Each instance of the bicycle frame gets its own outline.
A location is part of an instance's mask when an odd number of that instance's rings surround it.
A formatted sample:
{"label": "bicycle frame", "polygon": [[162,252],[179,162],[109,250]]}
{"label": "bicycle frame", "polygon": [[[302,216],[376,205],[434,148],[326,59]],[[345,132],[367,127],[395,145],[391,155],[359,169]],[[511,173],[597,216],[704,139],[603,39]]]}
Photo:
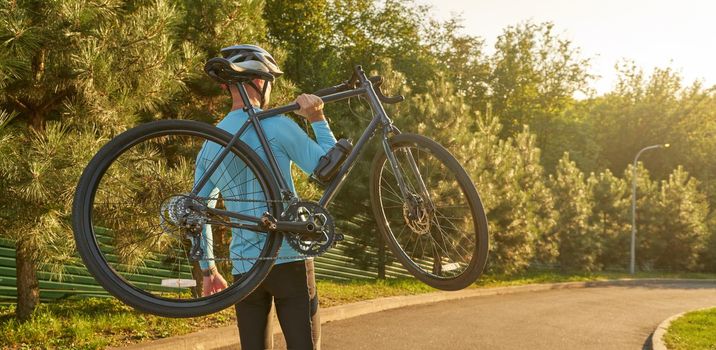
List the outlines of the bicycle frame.
{"label": "bicycle frame", "polygon": [[[382,143],[394,173],[403,196],[407,196],[408,191],[401,173],[398,168],[398,164],[390,148],[388,141],[388,133],[400,133],[386,113],[381,102],[382,92],[379,96],[372,83],[366,76],[361,66],[355,66],[355,73],[360,83],[358,87],[350,90],[334,93],[321,97],[324,103],[334,102],[356,96],[366,96],[373,112],[373,118],[357,142],[332,181],[328,184],[318,204],[325,209],[343,184],[345,179],[352,169],[366,144],[375,134],[377,127],[383,127]],[[237,84],[246,111],[249,117],[245,123],[238,131],[196,184],[191,193],[196,196],[215,171],[234,145],[240,140],[240,136],[252,125],[267,156],[270,168],[279,186],[281,194],[284,200],[292,200],[296,198],[289,189],[283,177],[269,145],[263,129],[260,124],[260,120],[300,109],[296,103],[263,111],[256,112],[250,102],[246,91],[242,84]],[[233,222],[232,226],[264,232],[271,230],[286,231],[310,234],[314,232],[311,224],[288,221],[275,221],[271,226],[265,221],[266,213],[263,218],[202,206],[201,209],[213,214],[220,215],[255,223],[254,225]],[[417,166],[411,154],[409,158],[412,170],[419,174]],[[420,181],[421,190],[427,194],[424,184]]]}

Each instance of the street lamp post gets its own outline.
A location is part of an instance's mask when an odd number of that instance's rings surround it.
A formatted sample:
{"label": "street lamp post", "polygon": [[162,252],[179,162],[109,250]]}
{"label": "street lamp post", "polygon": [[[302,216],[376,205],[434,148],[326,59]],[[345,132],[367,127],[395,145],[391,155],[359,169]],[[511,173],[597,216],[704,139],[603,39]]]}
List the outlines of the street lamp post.
{"label": "street lamp post", "polygon": [[635,244],[637,228],[636,227],[636,199],[637,177],[637,162],[640,155],[645,151],[653,149],[662,148],[667,148],[671,145],[667,144],[663,144],[648,146],[640,150],[636,155],[634,159],[633,166],[632,200],[632,225],[630,253],[630,274],[635,275]]}

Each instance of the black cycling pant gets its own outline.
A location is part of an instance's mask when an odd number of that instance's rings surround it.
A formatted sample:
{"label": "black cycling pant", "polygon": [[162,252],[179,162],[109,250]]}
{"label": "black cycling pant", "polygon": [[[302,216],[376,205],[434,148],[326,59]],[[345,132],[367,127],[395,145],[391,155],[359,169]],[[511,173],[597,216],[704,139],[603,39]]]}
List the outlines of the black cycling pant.
{"label": "black cycling pant", "polygon": [[[250,294],[243,300],[235,305],[240,336],[241,348],[245,350],[265,349],[265,341],[269,319],[272,300],[275,304],[276,313],[289,350],[304,350],[320,349],[320,321],[313,260],[307,260],[278,264],[274,265],[266,279]],[[237,281],[238,276],[234,276]]]}

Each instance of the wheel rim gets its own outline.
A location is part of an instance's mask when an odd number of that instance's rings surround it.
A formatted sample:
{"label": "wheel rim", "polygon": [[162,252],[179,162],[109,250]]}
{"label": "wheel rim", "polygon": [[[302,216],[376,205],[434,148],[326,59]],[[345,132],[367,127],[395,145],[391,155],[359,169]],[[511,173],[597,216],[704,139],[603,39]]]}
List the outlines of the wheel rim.
{"label": "wheel rim", "polygon": [[[403,199],[393,171],[387,159],[382,159],[377,187],[378,200],[386,223],[385,228],[392,239],[395,253],[403,256],[412,269],[437,280],[452,280],[458,278],[474,266],[473,259],[477,259],[478,236],[476,230],[476,221],[472,214],[473,210],[469,199],[454,173],[428,148],[410,142],[393,145],[393,152],[409,192],[409,200]],[[417,176],[410,164],[409,156],[414,159],[421,177],[427,189],[427,194],[422,190]]]}
{"label": "wheel rim", "polygon": [[[187,236],[188,231],[171,221],[172,214],[168,204],[174,199],[186,196],[192,189],[195,177],[194,170],[199,161],[208,167],[225,142],[202,133],[185,130],[164,130],[147,135],[127,145],[104,161],[98,170],[88,209],[89,226],[92,233],[94,251],[121,285],[149,298],[188,305],[196,301],[205,301],[210,298],[201,297],[202,279],[199,263],[189,258],[192,246]],[[213,257],[203,254],[199,255],[200,259],[214,262],[230,287],[214,295],[210,299],[222,298],[244,284],[259,271],[258,257],[268,255],[272,244],[266,234],[230,228],[230,218],[213,216],[206,218],[211,220],[213,239],[208,241],[214,253]],[[200,197],[194,200],[205,205],[210,203],[222,209],[237,210],[236,205],[241,205],[241,212],[258,216],[269,209],[263,193],[270,193],[269,186],[245,155],[230,152],[212,179],[222,179],[221,196]],[[254,245],[255,251],[229,254],[229,245],[241,243]],[[240,279],[234,280],[232,275],[240,268],[244,273]]]}

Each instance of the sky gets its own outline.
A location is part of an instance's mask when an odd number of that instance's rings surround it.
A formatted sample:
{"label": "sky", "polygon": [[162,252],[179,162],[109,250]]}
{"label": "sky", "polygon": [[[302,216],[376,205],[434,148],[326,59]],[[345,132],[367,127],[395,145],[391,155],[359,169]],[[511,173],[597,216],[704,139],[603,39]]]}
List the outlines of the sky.
{"label": "sky", "polygon": [[464,32],[484,38],[488,47],[492,48],[497,38],[505,27],[529,20],[537,23],[551,20],[555,25],[555,32],[581,49],[582,56],[591,59],[590,73],[601,76],[590,84],[600,94],[609,91],[615,86],[617,79],[614,65],[624,59],[632,60],[649,74],[656,67],[670,67],[681,73],[687,83],[700,79],[707,86],[716,85],[716,0],[683,0],[677,1],[651,0],[464,0],[416,0],[420,3],[431,5],[433,18],[446,19],[453,15],[459,15],[463,18]]}

